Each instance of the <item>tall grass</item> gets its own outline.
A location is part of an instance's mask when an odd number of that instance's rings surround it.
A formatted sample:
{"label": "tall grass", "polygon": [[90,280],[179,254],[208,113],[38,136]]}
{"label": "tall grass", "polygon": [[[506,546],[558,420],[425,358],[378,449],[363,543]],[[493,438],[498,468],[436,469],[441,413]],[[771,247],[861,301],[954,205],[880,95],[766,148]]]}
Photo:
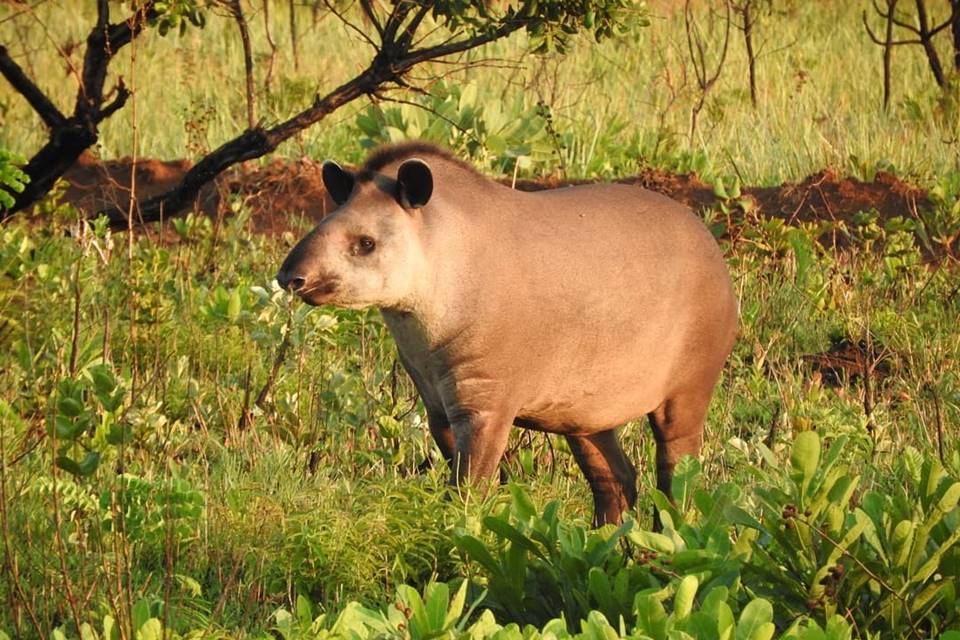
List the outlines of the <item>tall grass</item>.
{"label": "tall grass", "polygon": [[[865,178],[878,169],[895,168],[899,174],[924,184],[958,166],[960,117],[956,86],[943,95],[936,87],[919,47],[899,47],[894,54],[893,106],[887,114],[881,107],[880,49],[869,41],[861,22],[862,3],[783,1],[761,15],[758,28],[759,108],[750,107],[744,47],[736,28],[718,85],[711,91],[694,137],[689,137],[690,109],[698,95],[688,52],[682,11],[672,2],[651,3],[652,25],[601,45],[581,38],[568,56],[528,56],[522,34],[467,54],[461,62],[485,62],[464,72],[460,65],[434,64],[414,72],[429,91],[429,78],[446,77],[455,83],[478,82],[481,103],[526,104],[530,109],[542,100],[552,113],[556,130],[566,140],[563,161],[536,167],[537,172],[565,170],[570,177],[625,175],[642,163],[668,166],[681,155],[704,151],[713,171],[763,185],[796,180],[827,166]],[[104,124],[99,153],[107,158],[133,154],[163,158],[195,157],[239,133],[245,126],[242,53],[236,27],[230,19],[212,10],[207,27],[162,36],[152,31],[118,56],[111,70],[135,89],[138,113],[135,149],[130,106]],[[263,86],[270,56],[260,3],[246,7],[255,45],[259,117],[266,122],[278,122],[357,72],[368,59],[369,47],[332,15],[298,6],[300,68],[293,68],[286,2],[272,4],[269,31],[278,48],[270,90]],[[56,49],[69,49],[71,64],[80,65],[81,50],[67,45],[82,42],[92,22],[91,7],[43,3],[31,14],[0,23],[0,37],[58,104],[65,108],[74,100],[77,84]],[[351,124],[363,101],[345,107],[278,150],[279,155],[359,159],[363,153]],[[41,144],[45,132],[20,96],[6,90],[0,98],[0,143],[27,156]],[[708,2],[697,7],[698,18],[705,28],[716,19]],[[947,59],[947,36],[939,42]],[[716,47],[720,29],[715,29],[711,40]]]}

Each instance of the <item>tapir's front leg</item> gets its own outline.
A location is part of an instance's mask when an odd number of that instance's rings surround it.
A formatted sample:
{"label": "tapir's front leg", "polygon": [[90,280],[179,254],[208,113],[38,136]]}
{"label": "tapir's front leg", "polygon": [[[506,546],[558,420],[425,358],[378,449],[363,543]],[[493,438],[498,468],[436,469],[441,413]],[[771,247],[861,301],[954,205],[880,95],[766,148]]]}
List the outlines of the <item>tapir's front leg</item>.
{"label": "tapir's front leg", "polygon": [[[444,460],[452,470],[455,442],[453,432],[451,428],[450,423],[445,414],[441,411],[435,411],[427,408],[427,418],[429,430]],[[418,473],[425,473],[434,466],[432,460],[428,452],[427,456],[417,469]]]}
{"label": "tapir's front leg", "polygon": [[487,480],[498,470],[500,461],[506,448],[514,417],[513,413],[502,410],[469,410],[456,412],[451,418],[451,422],[455,445],[451,483],[461,485],[466,480]]}

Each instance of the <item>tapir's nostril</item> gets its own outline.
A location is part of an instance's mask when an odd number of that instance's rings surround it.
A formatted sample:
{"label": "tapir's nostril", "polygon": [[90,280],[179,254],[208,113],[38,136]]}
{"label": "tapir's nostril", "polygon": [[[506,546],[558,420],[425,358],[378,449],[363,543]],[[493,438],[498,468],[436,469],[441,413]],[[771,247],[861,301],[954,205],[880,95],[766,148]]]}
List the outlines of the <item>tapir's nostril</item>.
{"label": "tapir's nostril", "polygon": [[305,278],[301,276],[295,276],[291,277],[282,272],[277,275],[277,281],[281,288],[293,292],[297,291],[303,287],[305,283]]}

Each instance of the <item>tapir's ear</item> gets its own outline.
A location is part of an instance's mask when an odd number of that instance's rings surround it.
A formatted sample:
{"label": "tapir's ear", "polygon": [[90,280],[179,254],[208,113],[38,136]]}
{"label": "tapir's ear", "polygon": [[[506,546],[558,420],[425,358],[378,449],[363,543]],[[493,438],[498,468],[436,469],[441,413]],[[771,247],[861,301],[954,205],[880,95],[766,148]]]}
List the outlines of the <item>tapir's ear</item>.
{"label": "tapir's ear", "polygon": [[328,160],[322,164],[322,176],[325,187],[330,196],[337,205],[342,205],[349,197],[353,190],[355,182],[354,176],[349,172],[344,169],[334,161]]}
{"label": "tapir's ear", "polygon": [[396,198],[402,207],[409,209],[417,209],[426,205],[432,195],[433,187],[432,173],[427,163],[419,159],[410,159],[403,162],[398,169]]}

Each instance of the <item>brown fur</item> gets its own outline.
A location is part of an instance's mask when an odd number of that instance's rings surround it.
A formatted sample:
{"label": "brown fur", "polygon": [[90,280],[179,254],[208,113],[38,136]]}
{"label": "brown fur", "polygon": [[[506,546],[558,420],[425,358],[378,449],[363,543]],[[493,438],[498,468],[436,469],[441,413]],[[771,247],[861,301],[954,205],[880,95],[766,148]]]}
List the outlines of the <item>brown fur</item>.
{"label": "brown fur", "polygon": [[[669,496],[674,466],[683,455],[699,453],[708,404],[736,335],[737,305],[721,251],[701,221],[679,203],[642,189],[621,185],[588,185],[524,194],[490,181],[459,160],[431,145],[409,142],[376,151],[359,172],[377,179],[357,182],[348,199],[293,249],[277,275],[282,286],[292,286],[306,302],[354,307],[379,306],[398,347],[399,357],[423,400],[431,433],[451,469],[453,483],[495,475],[513,425],[565,436],[594,494],[595,523],[617,522],[636,500],[636,471],[619,444],[615,428],[647,414],[656,440],[657,487]],[[425,203],[404,207],[402,194],[421,187],[429,179],[433,190]],[[428,164],[428,174],[419,172],[399,174],[400,164],[414,156]],[[374,251],[357,251],[359,240],[376,242]]]}
{"label": "brown fur", "polygon": [[371,153],[358,170],[356,175],[358,182],[368,182],[388,165],[399,163],[404,160],[416,157],[426,160],[433,159],[441,159],[455,164],[475,174],[480,175],[473,166],[457,157],[447,150],[430,143],[422,141],[407,141],[399,143],[381,146]]}

